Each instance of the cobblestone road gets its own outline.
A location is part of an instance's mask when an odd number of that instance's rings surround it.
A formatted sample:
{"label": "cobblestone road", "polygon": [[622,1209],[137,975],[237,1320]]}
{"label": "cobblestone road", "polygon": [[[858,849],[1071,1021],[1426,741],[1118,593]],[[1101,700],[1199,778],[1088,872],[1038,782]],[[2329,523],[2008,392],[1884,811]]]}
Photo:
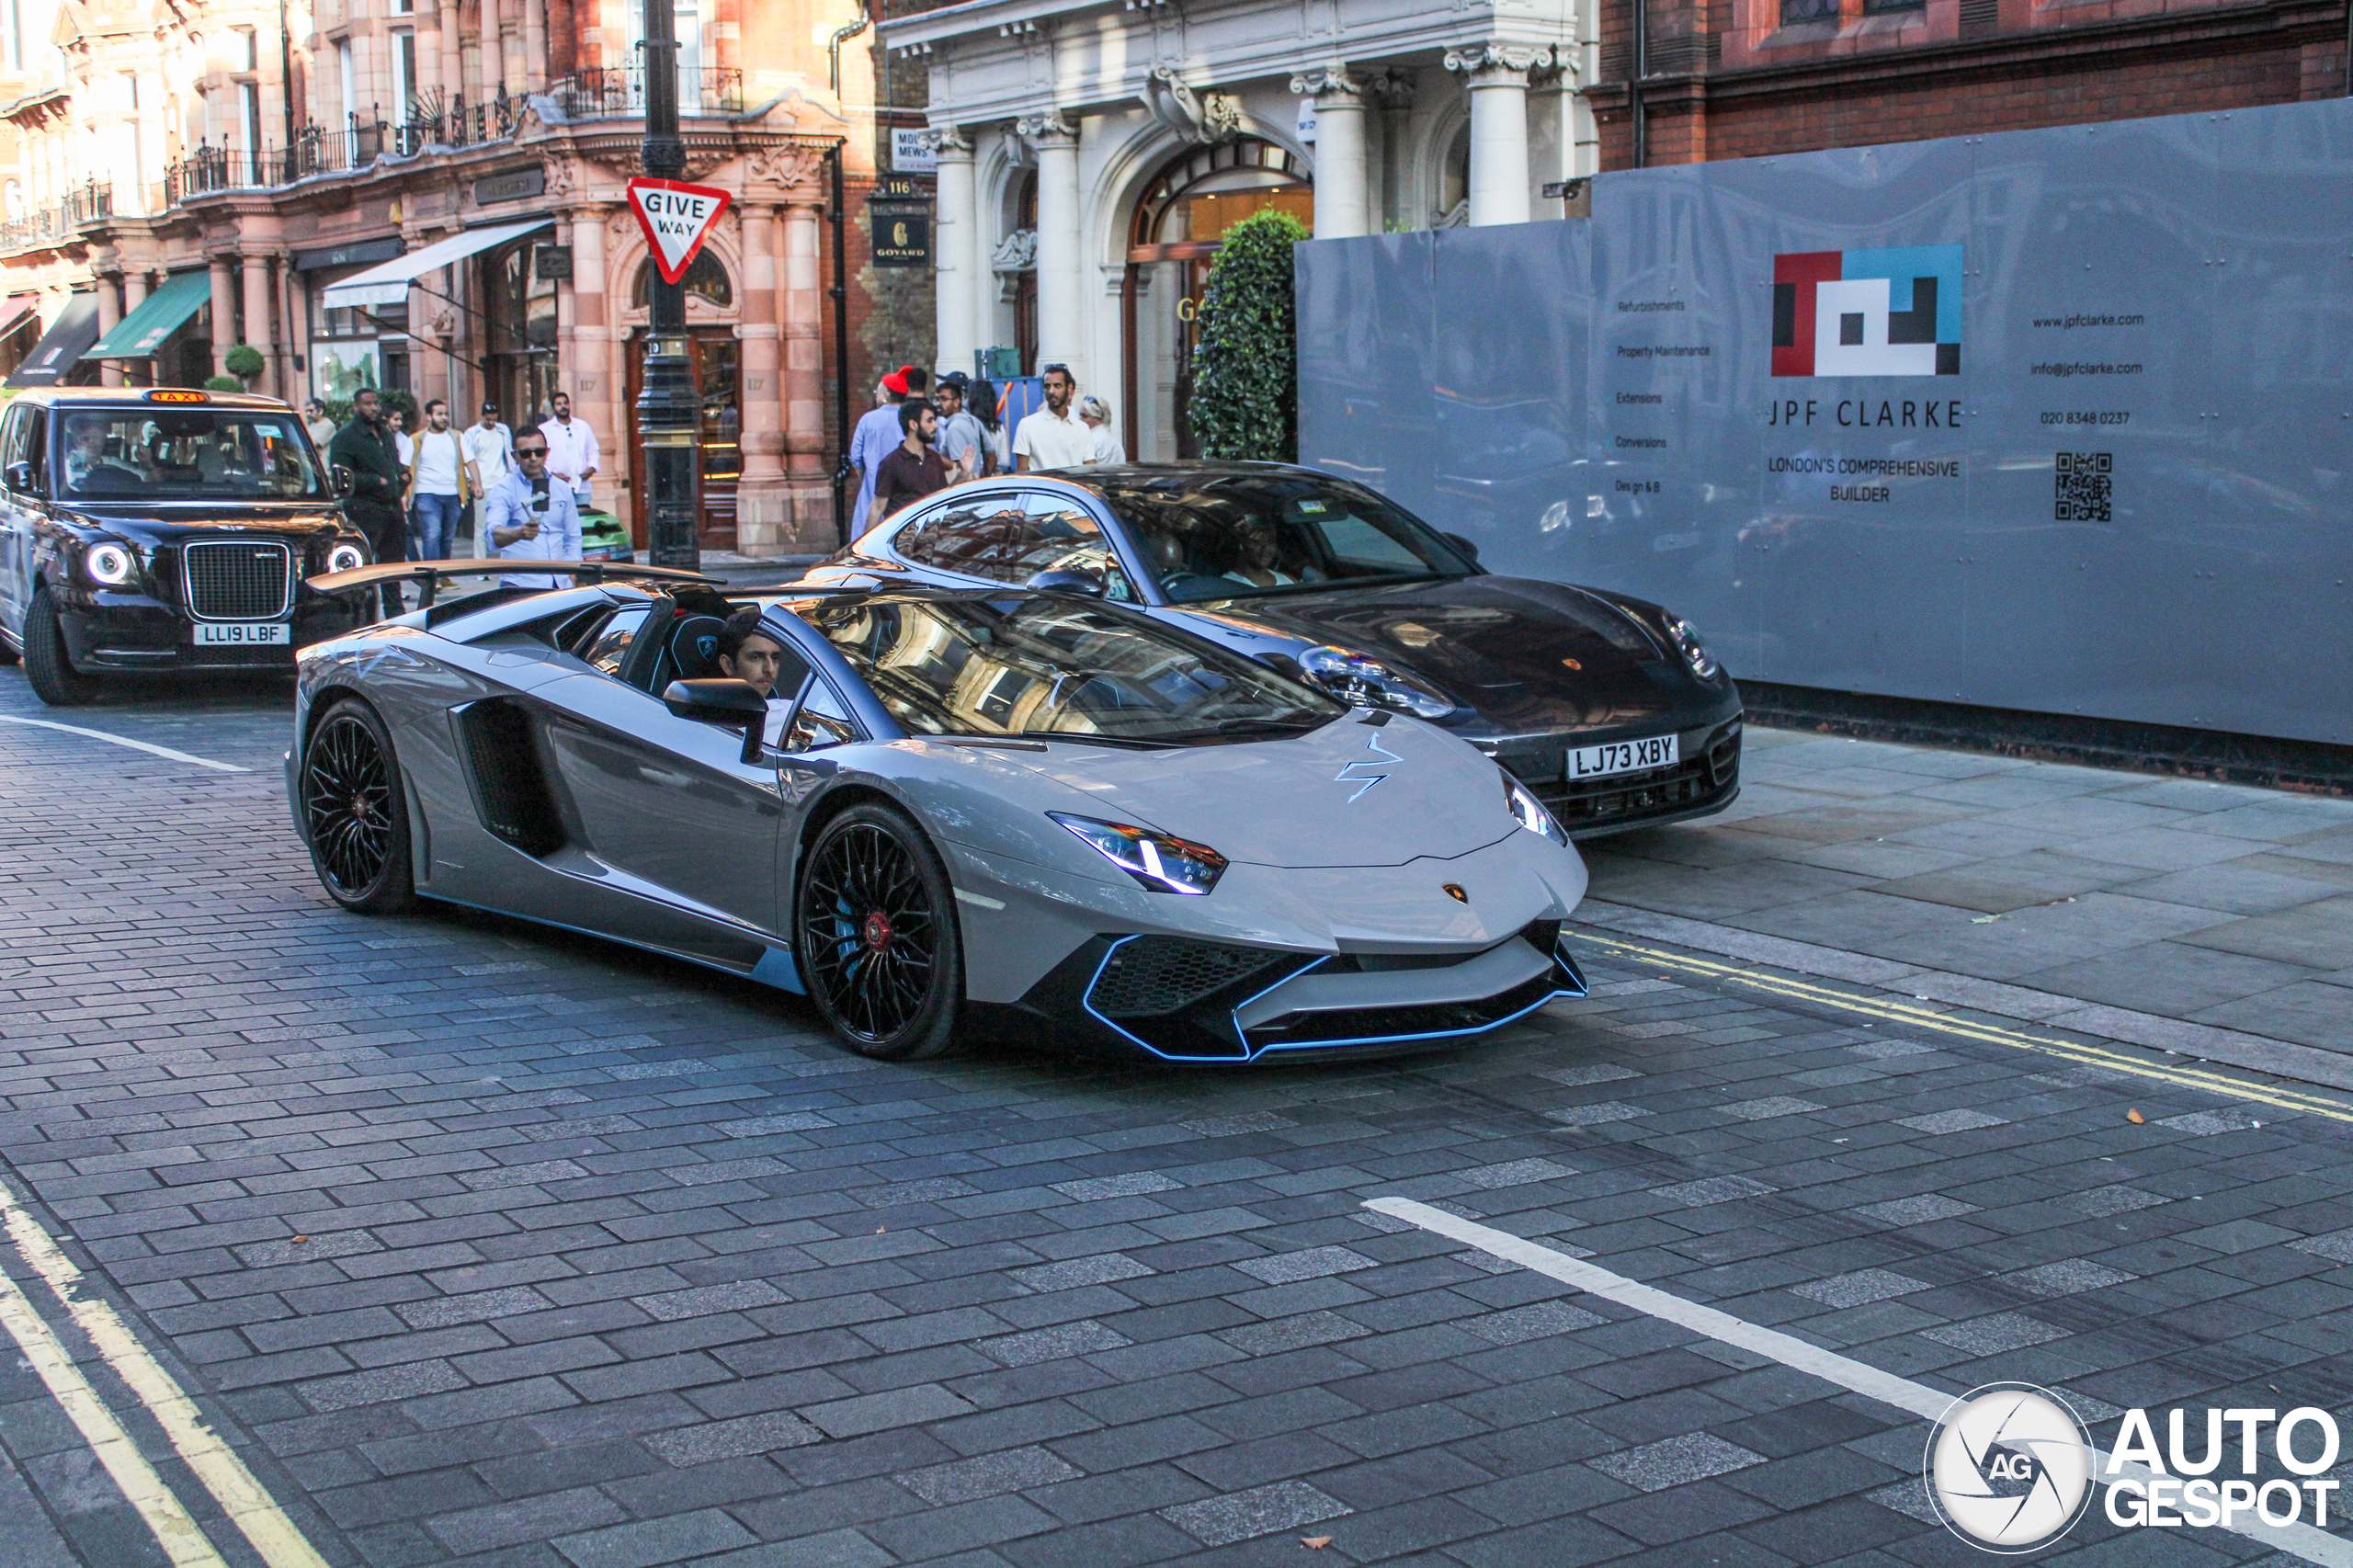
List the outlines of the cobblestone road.
{"label": "cobblestone road", "polygon": [[[2122,1408],[2167,1404],[2345,1407],[2353,1392],[2349,1111],[2333,1095],[2139,1048],[1591,929],[1581,936],[1596,993],[1463,1050],[1381,1064],[1228,1074],[1128,1071],[1006,1052],[903,1067],[843,1055],[792,998],[593,941],[454,911],[386,923],[341,915],[319,892],[285,819],[280,692],[267,687],[49,713],[0,675],[0,716],[68,721],[254,769],[215,772],[57,731],[0,722],[0,1172],[328,1562],[591,1568],[1297,1562],[1935,1565],[1988,1561],[1933,1523],[1918,1482],[1925,1422],[1362,1206],[1413,1198],[1946,1392],[2016,1378],[2065,1391],[2111,1439]],[[0,1361],[0,1562],[137,1568],[171,1560],[28,1358]],[[3,1263],[227,1563],[263,1562],[16,1249]],[[2081,1565],[2295,1561],[2214,1529],[2127,1536],[2095,1512],[2053,1555]]]}

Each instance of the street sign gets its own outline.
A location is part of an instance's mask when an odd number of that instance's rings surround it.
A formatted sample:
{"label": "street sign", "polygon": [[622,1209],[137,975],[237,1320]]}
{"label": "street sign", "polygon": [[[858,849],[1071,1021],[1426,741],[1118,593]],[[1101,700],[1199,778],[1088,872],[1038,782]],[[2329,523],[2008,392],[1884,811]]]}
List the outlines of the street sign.
{"label": "street sign", "polygon": [[647,240],[658,273],[665,283],[677,284],[732,199],[727,190],[665,179],[641,177],[627,182],[629,202]]}

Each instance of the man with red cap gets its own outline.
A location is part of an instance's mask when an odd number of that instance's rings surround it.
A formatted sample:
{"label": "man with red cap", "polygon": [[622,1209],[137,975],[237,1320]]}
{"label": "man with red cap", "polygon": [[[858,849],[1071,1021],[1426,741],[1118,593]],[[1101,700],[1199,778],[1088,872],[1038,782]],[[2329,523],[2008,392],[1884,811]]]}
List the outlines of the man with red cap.
{"label": "man with red cap", "polygon": [[923,398],[930,381],[926,370],[908,364],[881,378],[875,392],[875,406],[858,422],[849,445],[848,460],[861,471],[861,485],[850,517],[853,538],[871,510],[880,468],[884,459],[903,442],[898,406],[908,398]]}

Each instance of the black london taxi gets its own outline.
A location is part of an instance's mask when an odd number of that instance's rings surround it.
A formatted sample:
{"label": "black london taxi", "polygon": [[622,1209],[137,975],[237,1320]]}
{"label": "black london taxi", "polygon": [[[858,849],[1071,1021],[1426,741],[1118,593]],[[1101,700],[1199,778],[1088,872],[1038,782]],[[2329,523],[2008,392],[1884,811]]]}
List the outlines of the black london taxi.
{"label": "black london taxi", "polygon": [[344,514],[336,479],[290,407],[274,398],[179,389],[47,388],[21,392],[0,416],[0,664],[22,658],[33,691],[51,706],[90,701],[110,677],[144,673],[292,668],[297,647],[346,633],[374,619],[365,592],[326,596],[304,586],[305,578],[371,563],[365,535]]}

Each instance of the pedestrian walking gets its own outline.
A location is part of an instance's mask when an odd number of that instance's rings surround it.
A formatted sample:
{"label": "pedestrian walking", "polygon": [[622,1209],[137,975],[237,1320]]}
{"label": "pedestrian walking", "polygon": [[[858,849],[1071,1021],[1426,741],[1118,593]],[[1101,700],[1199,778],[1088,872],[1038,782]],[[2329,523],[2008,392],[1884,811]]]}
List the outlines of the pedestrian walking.
{"label": "pedestrian walking", "polygon": [[425,405],[425,426],[413,442],[413,460],[406,494],[412,559],[426,561],[445,560],[472,490],[461,435],[451,427],[447,403],[436,398]]}
{"label": "pedestrian walking", "polygon": [[306,400],[303,405],[303,416],[305,428],[317,447],[324,452],[335,436],[337,427],[328,416],[324,403],[315,396]]}
{"label": "pedestrian walking", "polygon": [[593,507],[592,482],[600,466],[601,457],[596,435],[585,421],[573,418],[570,396],[558,391],[551,399],[551,417],[539,427],[547,443],[546,472],[565,483],[572,493],[577,511]]}
{"label": "pedestrian walking", "polygon": [[916,366],[903,366],[880,379],[875,389],[875,407],[860,418],[852,435],[847,460],[861,471],[861,483],[851,517],[863,520],[870,512],[881,462],[899,445],[902,436],[897,415],[898,406],[909,396],[920,396],[928,385],[928,374]]}
{"label": "pedestrian walking", "polygon": [[[540,431],[530,431],[515,442],[516,469],[485,498],[484,517],[494,547],[502,559],[523,560],[578,560],[582,528],[572,486],[549,473],[551,445]],[[518,571],[501,577],[503,585],[528,588],[553,588],[570,584],[551,574]]]}
{"label": "pedestrian walking", "polygon": [[1124,448],[1111,428],[1112,412],[1108,403],[1099,397],[1090,394],[1079,399],[1077,406],[1080,420],[1091,431],[1094,451],[1090,463],[1102,466],[1124,465],[1127,460]]}
{"label": "pedestrian walking", "polygon": [[483,515],[487,494],[515,469],[512,432],[499,420],[498,403],[485,400],[481,406],[480,423],[467,427],[462,443],[473,493],[472,517],[473,554],[480,559],[492,553]]}
{"label": "pedestrian walking", "polygon": [[1003,421],[999,392],[993,381],[979,378],[969,384],[966,407],[981,426],[983,452],[982,476],[1010,472],[1012,468],[1008,432]]}
{"label": "pedestrian walking", "polygon": [[[377,564],[397,563],[406,559],[407,535],[400,504],[405,484],[391,426],[376,389],[363,387],[354,396],[354,419],[333,435],[328,449],[329,460],[345,468],[352,476],[353,493],[346,501],[346,512],[367,536]],[[398,584],[381,584],[382,608],[387,618],[402,614],[404,608]]]}
{"label": "pedestrian walking", "polygon": [[881,460],[878,468],[876,494],[863,526],[870,528],[915,501],[946,487],[952,480],[951,468],[935,446],[939,433],[936,408],[921,399],[911,397],[900,405],[897,414],[903,437],[898,447]]}
{"label": "pedestrian walking", "polygon": [[965,392],[970,380],[961,372],[950,372],[939,379],[933,397],[939,422],[938,450],[950,466],[953,482],[981,477],[985,468],[982,422],[965,406]]}
{"label": "pedestrian walking", "polygon": [[1042,379],[1046,404],[1023,419],[1014,436],[1013,449],[1021,472],[1082,467],[1095,460],[1094,433],[1075,415],[1073,405],[1076,383],[1065,365],[1047,365]]}

